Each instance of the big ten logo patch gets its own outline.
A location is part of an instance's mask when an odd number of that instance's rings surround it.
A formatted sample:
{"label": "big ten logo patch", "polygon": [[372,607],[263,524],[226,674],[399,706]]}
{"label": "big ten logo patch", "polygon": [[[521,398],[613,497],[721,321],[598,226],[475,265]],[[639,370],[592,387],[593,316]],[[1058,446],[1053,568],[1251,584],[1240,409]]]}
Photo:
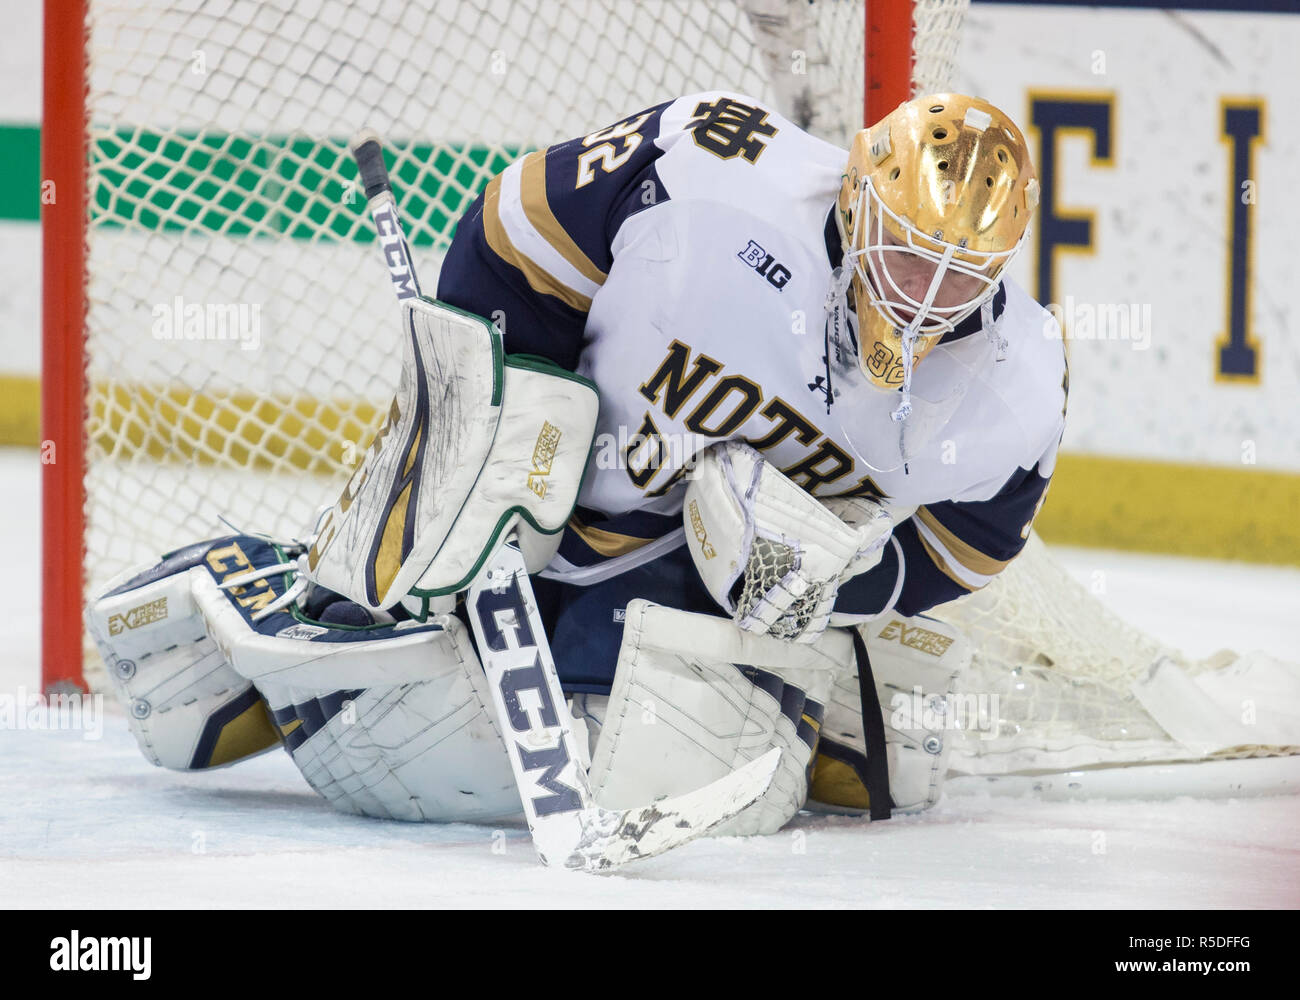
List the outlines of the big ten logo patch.
{"label": "big ten logo patch", "polygon": [[754,241],[750,240],[747,246],[736,254],[740,259],[768,281],[776,289],[783,290],[791,277],[791,272],[786,266],[776,262],[775,257]]}

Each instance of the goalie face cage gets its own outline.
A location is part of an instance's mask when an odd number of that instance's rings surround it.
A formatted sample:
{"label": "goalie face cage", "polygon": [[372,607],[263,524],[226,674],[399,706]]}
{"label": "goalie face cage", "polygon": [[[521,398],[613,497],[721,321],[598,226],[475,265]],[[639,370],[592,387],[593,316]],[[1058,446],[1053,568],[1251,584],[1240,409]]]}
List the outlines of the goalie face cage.
{"label": "goalie face cage", "polygon": [[700,89],[733,89],[770,101],[800,124],[843,146],[868,116],[948,80],[965,0],[648,0],[380,0],[364,5],[338,0],[48,0],[45,9],[43,175],[57,194],[43,209],[44,353],[43,366],[43,682],[48,690],[95,680],[96,655],[69,619],[111,576],[176,546],[222,532],[221,515],[239,527],[290,535],[305,529],[318,505],[332,501],[377,427],[395,388],[400,362],[388,345],[398,316],[367,244],[374,236],[345,143],[362,124],[379,128],[396,159],[391,171],[423,275],[441,258],[459,216],[488,180],[522,152],[594,130],[649,105]]}

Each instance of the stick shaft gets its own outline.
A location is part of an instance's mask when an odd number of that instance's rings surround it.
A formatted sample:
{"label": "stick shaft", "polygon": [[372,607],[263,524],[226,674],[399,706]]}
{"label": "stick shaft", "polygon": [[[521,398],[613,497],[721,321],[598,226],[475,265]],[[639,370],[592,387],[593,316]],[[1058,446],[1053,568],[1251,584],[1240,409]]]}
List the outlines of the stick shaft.
{"label": "stick shaft", "polygon": [[583,818],[595,805],[570,723],[570,718],[544,628],[517,540],[512,534],[497,547],[469,588],[466,604],[526,818],[540,859],[547,865],[564,864],[583,837]]}
{"label": "stick shaft", "polygon": [[402,228],[397,205],[383,158],[381,144],[376,133],[367,129],[358,134],[351,144],[351,150],[358,167],[368,206],[398,301],[422,295],[409,244]]}
{"label": "stick shaft", "polygon": [[[472,584],[466,597],[472,626],[528,824],[540,858],[547,864],[565,864],[583,839],[583,817],[593,810],[593,800],[544,628],[517,540],[513,534],[500,542]],[[421,295],[377,134],[364,129],[350,144],[398,301]]]}

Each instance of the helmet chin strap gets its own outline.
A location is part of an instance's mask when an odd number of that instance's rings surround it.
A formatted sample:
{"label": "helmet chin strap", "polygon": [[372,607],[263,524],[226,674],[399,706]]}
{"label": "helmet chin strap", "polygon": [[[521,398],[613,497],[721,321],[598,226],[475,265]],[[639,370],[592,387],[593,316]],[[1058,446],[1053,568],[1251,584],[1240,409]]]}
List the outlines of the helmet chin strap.
{"label": "helmet chin strap", "polygon": [[1009,344],[1006,338],[1001,334],[1000,321],[995,321],[993,313],[993,297],[990,293],[981,304],[981,324],[987,338],[994,348],[996,361],[1000,362],[1006,359]]}
{"label": "helmet chin strap", "polygon": [[909,417],[912,411],[910,395],[912,377],[914,366],[914,347],[918,329],[926,317],[957,248],[952,245],[948,245],[941,260],[936,268],[925,297],[915,315],[902,332],[901,345],[904,376],[899,406],[891,413],[891,418],[894,422],[901,423]]}
{"label": "helmet chin strap", "polygon": [[827,404],[828,414],[834,399],[831,358],[833,353],[832,338],[836,341],[835,347],[842,344],[842,335],[848,324],[848,314],[847,293],[852,281],[854,270],[851,259],[847,264],[833,270],[831,283],[824,304],[825,315],[824,326],[824,351]]}

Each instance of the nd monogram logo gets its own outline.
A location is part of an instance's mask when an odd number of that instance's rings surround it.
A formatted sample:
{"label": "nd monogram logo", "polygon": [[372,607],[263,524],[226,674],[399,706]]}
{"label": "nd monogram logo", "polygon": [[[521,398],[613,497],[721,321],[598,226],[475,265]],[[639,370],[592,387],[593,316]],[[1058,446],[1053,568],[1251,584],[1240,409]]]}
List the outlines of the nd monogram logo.
{"label": "nd monogram logo", "polygon": [[688,128],[692,132],[697,145],[723,159],[732,159],[739,155],[749,162],[754,164],[766,147],[762,139],[776,134],[778,130],[766,121],[768,112],[764,109],[742,103],[731,98],[721,98],[712,104],[701,102],[696,108]]}

